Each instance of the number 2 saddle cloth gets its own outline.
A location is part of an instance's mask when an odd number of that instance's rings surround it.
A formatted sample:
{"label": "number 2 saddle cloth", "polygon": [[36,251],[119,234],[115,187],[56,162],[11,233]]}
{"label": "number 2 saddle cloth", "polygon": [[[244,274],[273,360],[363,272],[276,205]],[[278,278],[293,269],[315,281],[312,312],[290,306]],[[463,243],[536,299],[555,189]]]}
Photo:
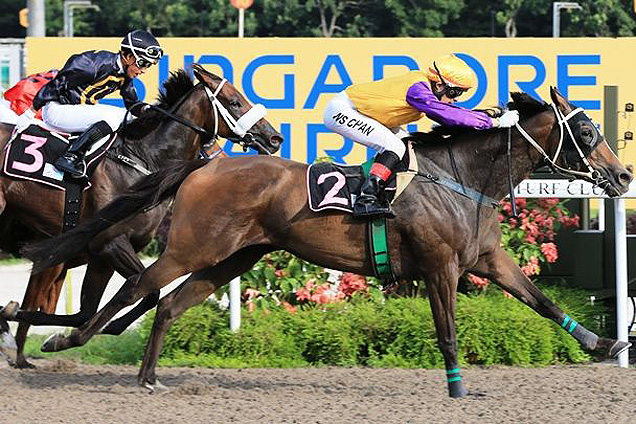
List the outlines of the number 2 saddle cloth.
{"label": "number 2 saddle cloth", "polygon": [[[53,163],[65,152],[68,146],[79,134],[73,135],[52,131],[34,123],[10,140],[5,147],[3,171],[6,175],[17,178],[39,182],[64,191],[69,184],[87,183],[84,179],[75,179],[54,167]],[[100,160],[115,141],[117,137],[115,133],[96,142],[86,154],[87,174],[90,177]],[[91,186],[89,182],[87,188]]]}
{"label": "number 2 saddle cloth", "polygon": [[[308,202],[311,210],[315,212],[326,210],[337,210],[352,213],[354,204],[371,165],[372,160],[362,165],[342,165],[324,162],[311,164],[308,168],[307,173]],[[418,171],[417,161],[410,142],[408,143],[407,152],[398,171],[391,176],[385,189],[385,194],[391,203],[395,201],[412,180]]]}

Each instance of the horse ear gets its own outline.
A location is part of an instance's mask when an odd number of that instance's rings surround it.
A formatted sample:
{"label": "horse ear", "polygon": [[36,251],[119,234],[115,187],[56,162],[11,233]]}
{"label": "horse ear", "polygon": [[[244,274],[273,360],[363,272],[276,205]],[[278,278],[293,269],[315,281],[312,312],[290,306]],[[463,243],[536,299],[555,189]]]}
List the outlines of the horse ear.
{"label": "horse ear", "polygon": [[550,95],[553,102],[556,105],[563,111],[570,111],[572,108],[568,101],[567,100],[559,91],[556,87],[552,86],[550,86]]}
{"label": "horse ear", "polygon": [[207,85],[212,85],[216,81],[222,78],[210,72],[205,69],[200,65],[195,62],[192,66],[194,75],[199,81]]}

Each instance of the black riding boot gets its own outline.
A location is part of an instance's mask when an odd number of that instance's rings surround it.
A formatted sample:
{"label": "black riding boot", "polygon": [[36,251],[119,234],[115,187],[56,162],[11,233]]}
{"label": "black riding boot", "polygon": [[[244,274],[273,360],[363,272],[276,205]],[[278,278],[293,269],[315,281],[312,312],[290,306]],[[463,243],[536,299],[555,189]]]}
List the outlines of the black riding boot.
{"label": "black riding boot", "polygon": [[86,153],[95,142],[112,133],[111,127],[104,121],[100,121],[90,126],[86,131],[73,141],[65,153],[57,159],[53,166],[69,174],[74,178],[80,178],[86,175],[86,164],[84,158]]}
{"label": "black riding boot", "polygon": [[354,216],[386,216],[390,218],[396,217],[385,195],[384,190],[387,181],[392,174],[400,159],[394,152],[386,151],[377,156],[371,169],[368,177],[361,187],[361,192],[354,205]]}

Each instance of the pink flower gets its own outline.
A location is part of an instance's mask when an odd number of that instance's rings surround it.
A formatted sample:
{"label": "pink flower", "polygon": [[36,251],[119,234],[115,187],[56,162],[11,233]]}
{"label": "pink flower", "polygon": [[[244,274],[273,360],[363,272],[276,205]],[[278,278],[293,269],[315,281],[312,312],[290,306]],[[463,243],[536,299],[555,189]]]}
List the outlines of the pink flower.
{"label": "pink flower", "polygon": [[521,267],[522,272],[528,277],[534,275],[538,274],[540,272],[540,268],[538,264],[538,259],[535,257],[531,257],[530,261],[525,265]]}
{"label": "pink flower", "polygon": [[555,263],[558,258],[558,251],[557,246],[553,243],[549,242],[551,243],[543,243],[541,246],[541,251],[549,263]]}
{"label": "pink flower", "polygon": [[274,271],[274,275],[278,278],[281,278],[286,276],[287,274],[285,270],[281,269],[278,269]]}
{"label": "pink flower", "polygon": [[469,281],[478,288],[483,289],[485,289],[490,283],[488,279],[480,277],[474,275],[469,273],[468,276]]}
{"label": "pink flower", "polygon": [[243,297],[249,300],[255,299],[261,295],[260,291],[255,289],[250,288],[246,288],[243,294]]}
{"label": "pink flower", "polygon": [[297,312],[297,308],[289,303],[284,301],[282,304],[286,311],[290,313],[295,313]]}

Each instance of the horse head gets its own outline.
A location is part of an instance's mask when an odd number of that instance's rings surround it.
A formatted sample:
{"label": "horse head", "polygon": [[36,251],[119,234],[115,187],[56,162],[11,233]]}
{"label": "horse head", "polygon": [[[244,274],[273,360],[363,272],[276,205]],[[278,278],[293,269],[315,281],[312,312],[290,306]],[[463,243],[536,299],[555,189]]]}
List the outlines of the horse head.
{"label": "horse head", "polygon": [[583,109],[572,105],[555,87],[551,87],[550,92],[558,124],[560,128],[560,140],[555,153],[554,160],[561,170],[573,177],[581,178],[600,186],[611,197],[619,196],[627,192],[633,176],[620,162],[597,127],[585,113]]}
{"label": "horse head", "polygon": [[245,147],[251,147],[263,154],[275,153],[279,148],[284,138],[265,118],[265,108],[261,105],[252,105],[233,85],[226,80],[206,70],[198,64],[192,64],[194,75],[204,86],[212,104],[215,120],[215,134],[239,143]]}

